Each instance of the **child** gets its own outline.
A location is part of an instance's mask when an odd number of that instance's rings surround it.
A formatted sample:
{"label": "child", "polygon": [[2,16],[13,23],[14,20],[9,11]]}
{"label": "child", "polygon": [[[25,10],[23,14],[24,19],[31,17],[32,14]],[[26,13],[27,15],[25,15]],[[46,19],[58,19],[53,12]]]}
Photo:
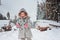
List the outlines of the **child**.
{"label": "child", "polygon": [[19,29],[19,39],[23,40],[27,40],[25,39],[30,40],[31,40],[32,35],[31,32],[30,28],[32,27],[32,22],[31,24],[30,18],[24,8],[23,7],[19,13],[19,19],[18,17],[16,25]]}

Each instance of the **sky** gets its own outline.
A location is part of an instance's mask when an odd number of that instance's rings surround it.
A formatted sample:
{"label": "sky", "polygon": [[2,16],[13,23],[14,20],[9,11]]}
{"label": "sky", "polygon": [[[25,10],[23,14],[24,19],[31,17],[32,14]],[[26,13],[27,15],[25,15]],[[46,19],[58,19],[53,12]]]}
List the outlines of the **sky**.
{"label": "sky", "polygon": [[[3,5],[0,5],[0,13],[2,13],[5,17],[8,11],[9,12],[10,12],[11,19],[14,19],[15,14],[17,17],[18,15],[18,14],[21,8],[25,8],[28,13],[28,14],[31,18],[32,21],[35,21],[36,19],[37,7],[37,0],[1,0],[1,4]],[[38,0],[40,4],[41,3],[43,3],[41,2],[45,0],[43,0]]]}

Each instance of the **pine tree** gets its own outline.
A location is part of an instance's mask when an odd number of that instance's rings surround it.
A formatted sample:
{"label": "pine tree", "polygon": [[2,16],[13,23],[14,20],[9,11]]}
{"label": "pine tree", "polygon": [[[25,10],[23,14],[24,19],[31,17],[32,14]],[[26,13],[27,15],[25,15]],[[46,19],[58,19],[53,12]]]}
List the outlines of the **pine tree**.
{"label": "pine tree", "polygon": [[10,19],[10,13],[8,11],[7,15],[9,21]]}
{"label": "pine tree", "polygon": [[5,16],[4,15],[3,20],[7,20]]}
{"label": "pine tree", "polygon": [[0,12],[0,20],[3,20],[3,16]]}
{"label": "pine tree", "polygon": [[1,0],[0,1],[0,6],[1,4]]}
{"label": "pine tree", "polygon": [[40,6],[38,0],[37,2],[37,21],[39,19],[40,11]]}
{"label": "pine tree", "polygon": [[39,3],[38,1],[37,4],[37,20],[44,19],[45,19],[45,3],[44,2],[40,4]]}

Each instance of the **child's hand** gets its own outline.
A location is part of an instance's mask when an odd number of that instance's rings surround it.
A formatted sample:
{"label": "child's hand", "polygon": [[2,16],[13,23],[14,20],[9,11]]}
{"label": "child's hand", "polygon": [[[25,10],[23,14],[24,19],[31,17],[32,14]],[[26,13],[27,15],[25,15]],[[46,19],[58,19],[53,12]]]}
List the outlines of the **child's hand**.
{"label": "child's hand", "polygon": [[16,27],[19,28],[20,28],[20,26],[17,22],[16,24]]}
{"label": "child's hand", "polygon": [[27,23],[23,26],[26,28],[28,28],[28,23]]}

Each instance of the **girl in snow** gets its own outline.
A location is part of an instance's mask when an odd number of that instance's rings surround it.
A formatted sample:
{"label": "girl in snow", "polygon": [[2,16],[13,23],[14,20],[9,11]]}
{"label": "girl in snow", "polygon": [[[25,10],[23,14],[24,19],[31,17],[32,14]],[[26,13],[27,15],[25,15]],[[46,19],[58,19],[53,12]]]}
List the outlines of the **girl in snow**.
{"label": "girl in snow", "polygon": [[31,40],[32,34],[30,29],[32,26],[32,22],[31,24],[30,18],[24,8],[22,8],[18,15],[19,15],[19,19],[18,17],[16,25],[19,29],[19,39],[23,40],[27,40],[25,39],[30,40]]}

